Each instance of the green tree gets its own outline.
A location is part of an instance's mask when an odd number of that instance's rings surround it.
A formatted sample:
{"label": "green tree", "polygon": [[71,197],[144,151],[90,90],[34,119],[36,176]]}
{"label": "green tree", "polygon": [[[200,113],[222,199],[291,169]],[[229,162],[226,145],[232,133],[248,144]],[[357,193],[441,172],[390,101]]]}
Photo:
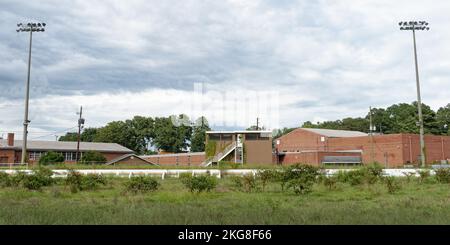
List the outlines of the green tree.
{"label": "green tree", "polygon": [[[372,108],[372,120],[373,126],[377,127],[376,128],[375,132],[386,133],[391,133],[392,131],[393,123],[386,110],[382,108]],[[369,112],[366,116],[366,119],[369,120]]]}
{"label": "green tree", "polygon": [[59,164],[64,162],[65,161],[64,156],[60,153],[50,151],[46,153],[39,159],[39,165],[40,165]]}
{"label": "green tree", "polygon": [[124,121],[114,121],[109,123],[104,127],[97,129],[94,139],[95,142],[102,142],[117,143],[126,147],[140,154],[145,153],[148,149],[149,144],[154,136],[154,120],[149,117],[135,116],[133,119]]}
{"label": "green tree", "polygon": [[207,131],[211,130],[209,126],[208,122],[206,118],[202,116],[196,120],[195,125],[193,129],[193,133],[191,139],[191,147],[190,151],[193,152],[201,152],[205,151],[205,149],[206,131]]}
{"label": "green tree", "polygon": [[[166,117],[155,118],[154,125],[154,138],[152,142],[158,149],[163,150],[169,152],[181,152],[189,146],[189,142],[191,138],[192,131],[192,127],[186,124],[185,115],[180,115],[174,117],[164,118]],[[180,119],[180,121],[177,120]]]}
{"label": "green tree", "polygon": [[133,134],[134,145],[136,146],[135,151],[141,154],[145,153],[148,149],[151,142],[155,135],[154,128],[154,119],[150,117],[136,116],[131,120],[127,120],[126,123],[130,127]]}
{"label": "green tree", "polygon": [[67,132],[64,136],[60,136],[58,140],[59,141],[77,141],[77,135],[79,135],[75,132]]}
{"label": "green tree", "polygon": [[107,159],[106,158],[104,155],[98,152],[94,151],[89,151],[84,153],[83,154],[83,155],[81,159],[80,159],[82,164],[101,164],[106,163]]}
{"label": "green tree", "polygon": [[341,125],[339,129],[344,130],[359,131],[364,132],[368,132],[370,127],[370,122],[368,118],[363,118],[359,117],[357,118],[353,118],[347,117],[349,118],[345,118],[341,121]]}
{"label": "green tree", "polygon": [[[418,120],[417,106],[417,102],[414,102],[411,104],[402,103],[393,105],[387,108],[386,112],[389,118],[388,122],[390,130],[387,131],[387,133],[412,133],[419,134],[419,128],[417,124]],[[438,134],[440,130],[436,121],[436,114],[428,105],[422,104],[422,111],[424,123],[424,129],[425,133]]]}
{"label": "green tree", "polygon": [[[98,129],[96,128],[87,128],[83,130],[80,136],[80,141],[83,142],[93,142]],[[71,141],[73,142],[78,140],[78,133],[76,132],[67,132],[64,136],[60,136],[58,140],[59,141]]]}
{"label": "green tree", "polygon": [[96,136],[95,134],[94,142],[117,143],[130,149],[135,150],[138,148],[135,143],[134,138],[134,133],[132,129],[127,122],[120,121],[114,121],[109,123],[104,127],[98,129]]}
{"label": "green tree", "polygon": [[443,107],[439,108],[436,114],[436,119],[439,130],[442,135],[450,135],[450,129],[449,131],[450,123],[450,103]]}
{"label": "green tree", "polygon": [[97,133],[98,129],[96,128],[87,128],[82,131],[80,139],[83,142],[93,142]]}

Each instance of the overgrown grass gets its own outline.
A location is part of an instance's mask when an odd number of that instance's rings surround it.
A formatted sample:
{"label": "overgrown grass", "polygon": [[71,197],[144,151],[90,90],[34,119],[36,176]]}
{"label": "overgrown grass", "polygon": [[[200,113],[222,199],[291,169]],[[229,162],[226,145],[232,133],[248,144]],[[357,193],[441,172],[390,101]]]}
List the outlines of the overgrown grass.
{"label": "overgrown grass", "polygon": [[395,179],[401,188],[391,192],[383,180],[372,184],[351,185],[350,183],[336,182],[331,189],[326,181],[314,183],[310,194],[296,195],[293,190],[282,191],[279,183],[267,182],[264,191],[245,192],[234,190],[232,178],[227,177],[219,180],[216,188],[210,192],[194,193],[190,192],[179,179],[171,178],[159,180],[161,186],[155,192],[141,193],[125,192],[128,178],[109,178],[105,186],[100,186],[96,189],[71,193],[70,188],[61,181],[55,185],[42,187],[40,191],[31,191],[21,187],[0,187],[0,224],[450,224],[450,185],[438,182],[434,177],[428,177],[426,181],[420,182],[418,178],[413,178],[407,181],[405,177]]}

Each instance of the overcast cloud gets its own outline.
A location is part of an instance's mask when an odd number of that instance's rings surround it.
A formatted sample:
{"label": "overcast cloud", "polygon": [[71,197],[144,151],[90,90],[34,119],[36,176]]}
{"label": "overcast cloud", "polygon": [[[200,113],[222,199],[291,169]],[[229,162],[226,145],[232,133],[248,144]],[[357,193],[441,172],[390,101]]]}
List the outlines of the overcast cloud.
{"label": "overcast cloud", "polygon": [[[46,32],[33,34],[33,42],[30,113],[30,138],[55,139],[51,134],[63,134],[66,129],[76,126],[76,112],[80,105],[84,106],[86,126],[101,126],[110,121],[130,118],[135,115],[162,116],[178,113],[191,113],[190,98],[194,92],[194,83],[202,83],[208,91],[232,91],[239,95],[257,91],[269,91],[278,95],[276,123],[270,113],[260,113],[261,122],[271,128],[299,126],[304,121],[334,120],[345,117],[366,115],[369,106],[383,107],[402,102],[411,103],[416,97],[411,32],[400,32],[397,22],[404,20],[427,20],[432,30],[417,34],[423,102],[436,109],[449,103],[450,79],[450,33],[447,28],[450,21],[450,1],[391,1],[387,0],[359,1],[338,0],[334,1],[239,0],[217,1],[186,0],[142,1],[137,0],[117,1],[80,0],[76,1],[34,1],[0,0],[0,135],[13,131],[20,135],[23,118],[23,101],[27,64],[28,34],[15,32],[17,22],[47,22]],[[253,119],[253,113],[245,120],[227,120],[239,117],[228,111],[222,117],[212,116],[221,106],[207,106],[203,114],[210,115],[211,124],[217,128],[245,128]],[[202,102],[206,105],[217,102],[214,97],[206,96]]]}

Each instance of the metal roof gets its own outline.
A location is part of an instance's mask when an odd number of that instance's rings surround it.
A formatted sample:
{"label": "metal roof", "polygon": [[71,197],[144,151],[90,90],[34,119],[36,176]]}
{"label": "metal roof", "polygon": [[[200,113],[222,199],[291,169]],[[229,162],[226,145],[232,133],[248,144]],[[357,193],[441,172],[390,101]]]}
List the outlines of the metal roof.
{"label": "metal roof", "polygon": [[[77,142],[55,141],[27,141],[27,150],[44,151],[77,151]],[[80,142],[80,151],[92,151],[107,152],[128,153],[132,153],[133,151],[127,148],[116,143],[108,143]],[[7,140],[0,140],[0,148],[18,149],[22,149],[22,140],[14,140],[14,146],[7,146]]]}
{"label": "metal roof", "polygon": [[142,160],[142,161],[152,165],[158,165],[156,164],[155,164],[141,157],[134,154],[125,154],[127,155],[123,155],[111,160],[111,161],[108,162],[104,165],[111,165],[115,163],[119,162],[125,159],[130,157],[134,157],[138,159]]}
{"label": "metal roof", "polygon": [[367,136],[368,134],[359,131],[339,130],[324,129],[310,128],[300,128],[300,129],[308,131],[321,135],[328,137],[332,137],[336,138],[343,137],[354,137]]}
{"label": "metal roof", "polygon": [[217,133],[218,134],[238,134],[255,133],[268,133],[272,134],[272,131],[253,130],[249,130],[247,131],[243,130],[241,131],[206,131],[207,134]]}

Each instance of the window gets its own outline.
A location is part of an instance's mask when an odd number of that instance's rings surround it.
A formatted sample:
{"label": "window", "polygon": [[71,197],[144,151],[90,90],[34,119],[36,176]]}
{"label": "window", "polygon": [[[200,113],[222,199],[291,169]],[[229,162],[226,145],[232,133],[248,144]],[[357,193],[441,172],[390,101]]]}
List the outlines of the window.
{"label": "window", "polygon": [[29,152],[29,160],[31,160],[36,161],[40,159],[40,158],[43,154],[42,152],[38,152],[32,151],[33,152]]}
{"label": "window", "polygon": [[219,141],[220,139],[220,135],[218,134],[209,134],[209,140],[214,140]]}
{"label": "window", "polygon": [[223,134],[221,138],[222,141],[231,141],[232,139],[232,135],[230,134]]}
{"label": "window", "polygon": [[246,134],[245,137],[246,140],[257,140],[258,138],[258,134]]}
{"label": "window", "polygon": [[64,152],[66,153],[62,153],[64,157],[65,161],[76,161],[76,154],[78,153],[74,152]]}

